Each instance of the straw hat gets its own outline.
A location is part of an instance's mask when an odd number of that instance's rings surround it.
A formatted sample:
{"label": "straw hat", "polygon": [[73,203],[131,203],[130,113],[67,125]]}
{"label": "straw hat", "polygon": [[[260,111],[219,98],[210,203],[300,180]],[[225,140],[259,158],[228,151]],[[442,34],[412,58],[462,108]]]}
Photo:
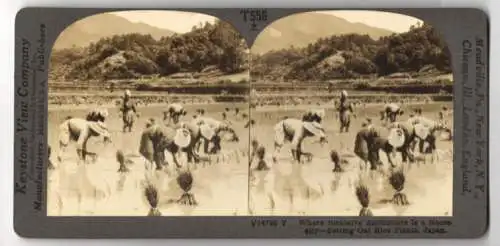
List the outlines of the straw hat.
{"label": "straw hat", "polygon": [[388,103],[390,104],[386,104],[386,108],[388,108],[392,111],[394,112],[399,109],[400,109],[400,106],[398,104],[394,103]]}
{"label": "straw hat", "polygon": [[430,132],[428,127],[421,123],[418,123],[414,125],[414,129],[415,133],[419,138],[424,139],[428,136]]}
{"label": "straw hat", "polygon": [[206,124],[201,124],[200,127],[200,132],[203,137],[207,139],[212,139],[214,137],[215,133],[214,129],[208,125]]}
{"label": "straw hat", "polygon": [[101,116],[105,118],[107,118],[109,115],[109,113],[107,109],[103,108],[104,109],[101,109],[98,111]]}
{"label": "straw hat", "polygon": [[174,143],[178,146],[182,148],[186,147],[189,145],[191,140],[191,136],[189,130],[188,130],[184,128],[179,128],[176,130],[176,134],[174,137]]}
{"label": "straw hat", "polygon": [[183,106],[179,103],[173,103],[168,106],[170,112],[179,113],[181,113],[183,110]]}
{"label": "straw hat", "polygon": [[315,110],[312,112],[318,116],[323,119],[325,117],[325,113],[326,114],[324,109],[319,109]]}
{"label": "straw hat", "polygon": [[405,136],[403,130],[399,128],[391,128],[389,131],[388,140],[389,144],[395,148],[399,148],[400,147],[404,144],[405,140]]}
{"label": "straw hat", "polygon": [[323,135],[324,131],[323,127],[319,123],[315,122],[303,122],[303,125],[305,129],[311,133],[316,136],[321,135]]}

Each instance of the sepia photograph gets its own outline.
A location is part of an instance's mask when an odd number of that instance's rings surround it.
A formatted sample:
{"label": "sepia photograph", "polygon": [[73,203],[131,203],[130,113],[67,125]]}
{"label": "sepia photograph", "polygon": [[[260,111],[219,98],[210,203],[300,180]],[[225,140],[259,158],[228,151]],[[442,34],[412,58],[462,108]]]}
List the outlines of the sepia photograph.
{"label": "sepia photograph", "polygon": [[205,14],[175,11],[124,11],[96,14],[79,20],[68,26],[55,41],[50,58],[48,108],[48,132],[49,154],[47,208],[47,216],[233,216],[246,215],[248,207],[249,93],[249,49],[240,33],[230,24]]}
{"label": "sepia photograph", "polygon": [[251,47],[231,24],[205,14],[176,11],[124,11],[97,14],[78,20],[62,31],[53,46],[50,59],[48,128],[49,158],[47,199],[49,216],[453,216],[453,79],[449,52],[446,42],[432,25],[412,16],[376,11],[326,11],[298,13],[281,18],[264,28]]}
{"label": "sepia photograph", "polygon": [[448,46],[438,31],[431,24],[410,16],[380,11],[320,11],[299,13],[284,17],[265,27],[250,48],[250,91],[251,124],[250,128],[249,215],[260,216],[452,216],[453,192],[453,81]]}

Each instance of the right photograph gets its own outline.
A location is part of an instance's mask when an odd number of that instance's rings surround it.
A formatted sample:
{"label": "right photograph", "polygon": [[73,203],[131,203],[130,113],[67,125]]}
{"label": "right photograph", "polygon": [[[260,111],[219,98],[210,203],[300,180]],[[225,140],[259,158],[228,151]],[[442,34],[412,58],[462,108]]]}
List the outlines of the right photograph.
{"label": "right photograph", "polygon": [[432,24],[411,16],[379,11],[322,11],[296,14],[284,17],[268,25],[259,35],[250,50],[251,105],[249,126],[250,130],[249,197],[249,214],[258,216],[453,216],[453,79],[449,52],[446,41]]}

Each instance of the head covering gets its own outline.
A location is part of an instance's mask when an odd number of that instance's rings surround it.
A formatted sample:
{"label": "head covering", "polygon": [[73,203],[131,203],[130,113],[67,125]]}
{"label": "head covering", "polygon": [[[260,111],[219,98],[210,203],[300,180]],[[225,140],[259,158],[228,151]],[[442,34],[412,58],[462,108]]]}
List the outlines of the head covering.
{"label": "head covering", "polygon": [[191,136],[189,130],[184,128],[178,128],[174,137],[174,143],[178,146],[182,148],[186,147],[190,144],[191,140]]}
{"label": "head covering", "polygon": [[399,128],[395,127],[396,128],[391,128],[389,131],[388,140],[389,144],[395,148],[401,147],[404,144],[405,140],[405,136],[403,130]]}
{"label": "head covering", "polygon": [[324,130],[320,123],[314,122],[303,122],[303,125],[305,129],[311,133],[316,136],[320,136],[324,135]]}
{"label": "head covering", "polygon": [[97,111],[99,112],[99,113],[102,117],[107,118],[109,115],[109,113],[107,109],[103,108]]}
{"label": "head covering", "polygon": [[341,97],[342,97],[346,98],[348,95],[347,91],[343,90],[341,92]]}
{"label": "head covering", "polygon": [[168,106],[168,111],[170,111],[172,113],[182,113],[183,109],[183,106],[181,104],[177,103],[173,103]]}
{"label": "head covering", "polygon": [[322,119],[325,117],[325,113],[326,114],[324,109],[319,109],[315,110],[312,112]]}
{"label": "head covering", "polygon": [[125,89],[125,94],[124,92],[125,97],[130,97],[131,95],[131,91],[127,89],[126,91]]}
{"label": "head covering", "polygon": [[388,103],[390,104],[386,104],[386,108],[390,109],[393,112],[395,112],[400,109],[400,106],[398,104],[394,103]]}

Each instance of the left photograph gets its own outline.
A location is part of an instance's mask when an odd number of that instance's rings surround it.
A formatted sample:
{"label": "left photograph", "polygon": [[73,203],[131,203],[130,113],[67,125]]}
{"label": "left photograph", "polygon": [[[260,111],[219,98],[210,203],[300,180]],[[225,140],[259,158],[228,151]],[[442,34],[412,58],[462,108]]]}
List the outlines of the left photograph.
{"label": "left photograph", "polygon": [[98,14],[78,20],[61,32],[52,49],[50,60],[48,106],[48,129],[49,159],[47,193],[47,216],[233,216],[248,215],[249,100],[249,50],[243,38],[233,26],[212,16],[191,12],[169,11],[125,11]]}

